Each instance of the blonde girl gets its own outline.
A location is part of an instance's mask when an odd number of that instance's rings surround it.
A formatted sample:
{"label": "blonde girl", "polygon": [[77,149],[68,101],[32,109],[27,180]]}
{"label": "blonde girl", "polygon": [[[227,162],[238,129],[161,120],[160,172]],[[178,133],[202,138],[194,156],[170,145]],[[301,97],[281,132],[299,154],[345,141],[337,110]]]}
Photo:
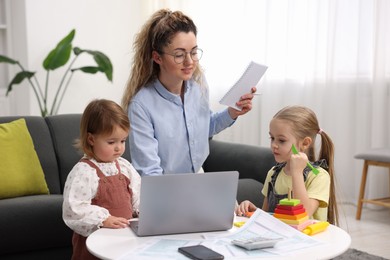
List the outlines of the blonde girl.
{"label": "blonde girl", "polygon": [[[263,187],[262,194],[266,197],[264,201],[262,209],[266,211],[273,212],[280,199],[286,198],[290,189],[294,198],[299,199],[304,206],[309,216],[315,219],[323,221],[327,221],[333,224],[338,224],[338,213],[335,195],[334,154],[334,146],[332,141],[328,134],[320,128],[316,115],[311,109],[301,106],[288,106],[276,113],[270,123],[269,127],[269,131],[271,142],[271,148],[277,163],[268,173]],[[255,205],[248,201],[243,201],[236,210],[236,213],[240,215],[248,211],[252,211],[256,209]],[[318,160],[315,151],[315,143],[317,135],[321,137],[321,147],[319,153]],[[307,165],[308,160],[320,171],[315,175]],[[293,144],[299,152],[299,154],[293,154],[291,150]]]}

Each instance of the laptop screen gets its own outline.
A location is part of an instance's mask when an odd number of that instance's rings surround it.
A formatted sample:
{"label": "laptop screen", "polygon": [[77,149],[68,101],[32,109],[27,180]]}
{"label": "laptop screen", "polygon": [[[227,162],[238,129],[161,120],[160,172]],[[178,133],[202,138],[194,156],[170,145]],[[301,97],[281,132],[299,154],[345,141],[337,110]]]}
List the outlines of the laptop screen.
{"label": "laptop screen", "polygon": [[238,181],[238,171],[228,171],[226,172],[192,173],[176,174],[172,174],[157,176],[146,176],[142,177],[141,186],[140,211],[137,235],[142,236],[182,233],[214,231],[231,229],[233,223]]}

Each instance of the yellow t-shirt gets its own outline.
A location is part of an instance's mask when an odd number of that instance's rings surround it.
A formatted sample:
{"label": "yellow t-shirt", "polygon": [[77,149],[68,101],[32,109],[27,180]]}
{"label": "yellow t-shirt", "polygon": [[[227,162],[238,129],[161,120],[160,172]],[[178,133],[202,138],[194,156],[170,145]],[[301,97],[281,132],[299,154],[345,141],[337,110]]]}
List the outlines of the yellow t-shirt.
{"label": "yellow t-shirt", "polygon": [[[318,167],[320,173],[316,175],[310,171],[305,182],[305,185],[309,198],[315,199],[319,201],[319,207],[314,213],[312,217],[317,220],[323,221],[327,221],[327,217],[328,205],[330,189],[330,178],[329,174],[324,168]],[[289,189],[292,189],[292,177],[285,174],[284,170],[283,168],[277,177],[275,184],[275,190],[277,194],[287,194]],[[268,192],[268,184],[271,180],[271,177],[275,170],[271,169],[268,173],[262,190],[262,194],[266,197]]]}

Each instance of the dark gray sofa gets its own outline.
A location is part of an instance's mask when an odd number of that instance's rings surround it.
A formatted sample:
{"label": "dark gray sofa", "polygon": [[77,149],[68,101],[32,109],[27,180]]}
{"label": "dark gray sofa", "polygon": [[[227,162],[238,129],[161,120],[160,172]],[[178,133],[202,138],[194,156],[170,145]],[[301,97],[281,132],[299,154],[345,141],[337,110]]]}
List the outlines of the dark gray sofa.
{"label": "dark gray sofa", "polygon": [[[0,200],[0,232],[1,236],[0,251],[0,259],[70,259],[72,250],[71,241],[72,232],[64,223],[62,219],[62,192],[67,175],[76,162],[80,159],[81,155],[72,145],[79,132],[80,114],[66,114],[46,117],[30,116],[24,117],[31,135],[44,172],[46,181],[50,191],[50,195],[41,195],[27,196]],[[260,191],[267,172],[274,164],[274,158],[269,148],[258,147],[210,140],[210,155],[204,165],[205,172],[214,171],[237,170],[240,174],[239,190],[237,197],[239,202],[245,199],[250,199],[258,205],[262,205],[262,198]],[[0,117],[0,123],[10,122],[20,117]],[[130,160],[129,148],[123,156]]]}

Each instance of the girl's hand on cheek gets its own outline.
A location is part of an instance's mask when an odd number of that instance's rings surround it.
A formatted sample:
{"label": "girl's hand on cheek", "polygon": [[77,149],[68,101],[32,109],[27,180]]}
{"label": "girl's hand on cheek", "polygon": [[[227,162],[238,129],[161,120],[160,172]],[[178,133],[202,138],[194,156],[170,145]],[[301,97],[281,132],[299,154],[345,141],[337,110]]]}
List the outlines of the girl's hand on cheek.
{"label": "girl's hand on cheek", "polygon": [[306,154],[301,152],[298,154],[291,154],[290,163],[290,170],[292,174],[302,174],[304,169],[305,168],[308,161],[308,158]]}

